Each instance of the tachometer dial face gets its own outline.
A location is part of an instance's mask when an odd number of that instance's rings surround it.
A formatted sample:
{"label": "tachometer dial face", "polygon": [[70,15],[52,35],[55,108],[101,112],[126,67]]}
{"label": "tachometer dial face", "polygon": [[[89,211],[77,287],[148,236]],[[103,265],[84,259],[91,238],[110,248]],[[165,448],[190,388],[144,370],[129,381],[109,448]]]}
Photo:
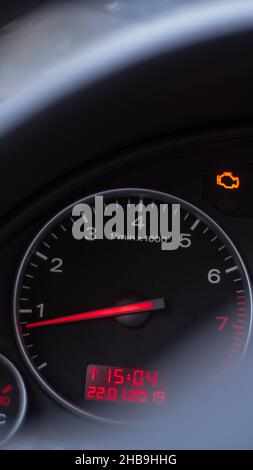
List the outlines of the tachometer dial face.
{"label": "tachometer dial face", "polygon": [[[104,224],[113,218],[105,211],[112,203],[120,206],[126,215],[128,205],[133,204],[137,207],[133,223],[135,236],[129,237],[125,227],[119,237],[114,222],[107,226],[107,237],[97,237],[94,227],[96,212],[94,195],[78,202],[94,208],[90,228],[91,241],[74,234],[74,224],[79,220],[73,211],[74,204],[64,210],[50,221],[34,239],[23,260],[17,276],[14,299],[14,314],[18,341],[25,359],[37,378],[52,395],[71,409],[108,419],[125,419],[130,411],[149,407],[159,409],[176,395],[178,384],[195,374],[207,383],[216,381],[238,364],[246,348],[250,332],[251,318],[251,297],[249,279],[242,260],[233,244],[221,228],[205,214],[187,202],[163,193],[138,189],[123,189],[104,192]],[[166,205],[179,213],[180,236],[173,249],[162,249],[161,237],[151,237],[151,221],[147,211],[144,219],[143,211],[148,205],[157,207],[159,215]],[[147,238],[138,235],[146,225]]]}

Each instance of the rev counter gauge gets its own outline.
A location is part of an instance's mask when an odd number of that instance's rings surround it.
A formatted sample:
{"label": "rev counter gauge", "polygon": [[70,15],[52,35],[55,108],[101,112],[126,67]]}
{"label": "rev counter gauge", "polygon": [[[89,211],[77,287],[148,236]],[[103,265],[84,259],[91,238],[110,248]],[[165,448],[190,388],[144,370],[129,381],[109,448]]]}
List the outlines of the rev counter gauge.
{"label": "rev counter gauge", "polygon": [[[189,203],[168,194],[142,189],[119,189],[102,193],[105,207],[114,202],[126,210],[129,204],[136,204],[135,229],[146,226],[150,229],[150,223],[143,219],[143,208],[150,204],[159,207],[176,205],[180,211],[180,238],[177,248],[161,250],[161,244],[154,240],[123,237],[113,237],[88,240],[77,239],[73,235],[73,225],[76,220],[73,211],[74,204],[66,208],[46,224],[32,242],[23,259],[17,275],[14,297],[14,319],[18,342],[25,360],[39,382],[56,399],[71,410],[105,419],[126,420],[133,410],[152,408],[161,409],[177,395],[177,381],[180,374],[185,377],[196,372],[202,377],[203,382],[216,381],[232,370],[242,358],[248,343],[251,325],[252,303],[249,278],[241,256],[225,232],[207,215]],[[94,215],[95,194],[77,202],[92,206]],[[186,348],[182,359],[174,361],[174,353],[179,347]],[[196,338],[193,348],[189,346],[189,340]],[[204,337],[196,335],[204,329]],[[192,350],[197,353],[191,358]]]}

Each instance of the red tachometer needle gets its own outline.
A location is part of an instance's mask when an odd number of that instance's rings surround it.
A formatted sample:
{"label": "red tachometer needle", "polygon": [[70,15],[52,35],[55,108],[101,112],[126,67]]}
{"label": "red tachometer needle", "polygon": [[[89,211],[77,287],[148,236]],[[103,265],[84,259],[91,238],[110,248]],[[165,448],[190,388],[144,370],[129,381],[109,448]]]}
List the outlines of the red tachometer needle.
{"label": "red tachometer needle", "polygon": [[80,313],[41,321],[32,323],[26,325],[27,330],[28,329],[46,326],[50,325],[54,325],[86,320],[97,319],[122,315],[151,311],[163,309],[165,308],[165,302],[163,298],[157,298],[159,299],[148,300],[140,302],[125,305],[102,309],[85,312]]}

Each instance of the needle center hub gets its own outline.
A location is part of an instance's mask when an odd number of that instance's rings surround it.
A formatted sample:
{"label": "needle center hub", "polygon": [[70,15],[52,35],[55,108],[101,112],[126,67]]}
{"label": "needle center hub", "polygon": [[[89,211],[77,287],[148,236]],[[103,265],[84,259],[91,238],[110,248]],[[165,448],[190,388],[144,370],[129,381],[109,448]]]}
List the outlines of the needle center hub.
{"label": "needle center hub", "polygon": [[[149,311],[145,312],[140,312],[123,315],[117,316],[114,318],[122,325],[130,328],[133,327],[137,327],[141,325],[146,322],[150,315]],[[119,306],[124,305],[140,302],[144,300],[145,300],[143,296],[139,294],[135,293],[130,293],[123,295],[115,304],[115,306]]]}

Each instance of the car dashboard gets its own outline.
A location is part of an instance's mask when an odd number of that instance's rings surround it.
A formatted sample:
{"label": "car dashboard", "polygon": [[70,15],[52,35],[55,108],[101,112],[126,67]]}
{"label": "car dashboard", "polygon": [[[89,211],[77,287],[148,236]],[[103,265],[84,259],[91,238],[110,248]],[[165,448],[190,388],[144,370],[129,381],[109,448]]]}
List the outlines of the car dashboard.
{"label": "car dashboard", "polygon": [[[128,448],[228,448],[250,448],[252,375],[250,371],[253,351],[252,335],[253,219],[253,151],[251,65],[253,11],[248,2],[213,2],[213,6],[192,2],[192,22],[184,4],[164,12],[145,9],[141,0],[139,6],[140,19],[122,2],[96,2],[95,6],[77,4],[71,11],[72,27],[68,22],[64,45],[60,28],[70,13],[67,5],[59,12],[58,7],[41,9],[2,34],[4,73],[0,79],[2,101],[0,111],[0,218],[0,441],[3,449],[69,449]],[[24,46],[37,28],[40,33],[28,56],[26,51],[16,76],[11,73],[15,58],[7,49],[17,36]],[[77,33],[77,25],[83,31],[84,24],[76,19],[81,15],[91,24],[101,24],[101,30],[94,29],[86,44]],[[67,56],[56,48],[44,56],[44,51],[54,40],[71,51]],[[37,66],[34,60],[39,47],[43,54]],[[81,44],[70,45],[68,41],[78,38]],[[240,437],[240,425],[245,427],[244,438]],[[231,431],[232,421],[239,424]]]}

